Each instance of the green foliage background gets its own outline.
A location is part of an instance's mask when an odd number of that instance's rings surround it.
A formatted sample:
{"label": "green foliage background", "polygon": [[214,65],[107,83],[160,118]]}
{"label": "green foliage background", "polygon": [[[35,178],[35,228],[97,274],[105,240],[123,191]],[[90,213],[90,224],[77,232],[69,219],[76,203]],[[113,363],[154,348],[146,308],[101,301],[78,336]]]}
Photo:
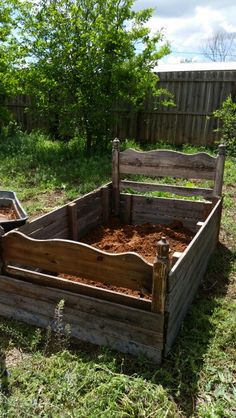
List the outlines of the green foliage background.
{"label": "green foliage background", "polygon": [[56,138],[70,138],[77,131],[85,140],[88,153],[93,145],[106,146],[110,139],[110,129],[113,116],[112,110],[120,106],[139,108],[150,91],[155,95],[159,94],[157,87],[157,77],[152,71],[159,59],[169,52],[169,45],[163,40],[163,34],[159,31],[152,35],[146,25],[152,14],[152,9],[146,9],[136,12],[132,8],[134,0],[40,0],[36,2],[30,0],[22,2],[14,3],[15,19],[16,24],[14,41],[10,47],[14,64],[12,75],[18,83],[18,91],[30,95],[34,98],[33,108],[43,118],[49,131]]}
{"label": "green foliage background", "polygon": [[227,145],[226,149],[228,154],[236,155],[236,101],[235,103],[230,95],[222,104],[220,108],[213,113],[214,117],[220,121],[220,125],[216,131],[220,133],[221,142],[222,141]]}

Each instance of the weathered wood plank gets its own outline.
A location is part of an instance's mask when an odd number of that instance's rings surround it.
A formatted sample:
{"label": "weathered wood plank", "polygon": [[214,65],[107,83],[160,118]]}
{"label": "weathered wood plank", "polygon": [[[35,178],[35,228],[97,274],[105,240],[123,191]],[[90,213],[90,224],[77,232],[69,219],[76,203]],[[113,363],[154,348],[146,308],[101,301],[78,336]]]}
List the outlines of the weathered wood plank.
{"label": "weathered wood plank", "polygon": [[[142,343],[152,347],[163,348],[163,332],[161,331],[160,333],[140,327],[139,323],[131,324],[127,320],[124,325],[122,321],[112,318],[112,319],[107,316],[95,315],[91,313],[81,311],[74,308],[67,307],[66,300],[65,301],[65,307],[63,315],[63,320],[78,327],[78,329],[93,333],[94,331],[98,333],[102,331],[107,336],[111,336],[115,338],[121,338]],[[11,293],[10,297],[8,291],[0,290],[0,304],[4,303],[8,300],[7,305],[20,308],[33,314],[37,315],[42,313],[45,316],[53,319],[53,317],[55,306],[47,301],[42,301],[38,304],[36,299],[30,298],[31,297]]]}
{"label": "weathered wood plank", "polygon": [[102,218],[103,224],[106,224],[108,221],[111,214],[111,201],[110,197],[111,191],[110,187],[106,186],[101,188],[102,198]]}
{"label": "weathered wood plank", "polygon": [[166,237],[162,237],[162,239],[157,242],[157,252],[153,267],[153,271],[152,294],[152,303],[151,308],[152,312],[157,312],[163,314],[165,310],[166,294],[166,284],[167,278],[169,271],[169,244],[165,238]]}
{"label": "weathered wood plank", "polygon": [[[40,235],[42,230],[47,231],[54,230],[58,227],[63,227],[64,223],[67,227],[68,225],[67,208],[68,204],[63,206],[52,211],[51,212],[39,217],[32,221],[18,228],[19,231],[27,235],[31,236],[36,237]],[[76,204],[78,213],[77,214],[78,218],[82,218],[82,217],[87,215],[89,210],[95,207],[101,206],[101,187],[85,195],[78,198],[71,202]],[[109,183],[103,187],[110,185]]]}
{"label": "weathered wood plank", "polygon": [[102,207],[101,188],[98,189],[90,193],[79,198],[77,202],[76,201],[77,207],[77,216],[80,220],[95,208],[100,209],[101,214],[102,212]]}
{"label": "weathered wood plank", "polygon": [[74,202],[69,204],[68,204],[67,208],[68,212],[68,216],[69,232],[69,236],[72,240],[76,241],[78,236],[78,225],[77,212],[76,203]]}
{"label": "weathered wood plank", "polygon": [[164,212],[165,214],[174,215],[175,217],[179,216],[197,219],[198,220],[203,217],[207,207],[211,210],[212,204],[211,202],[195,201],[191,201],[180,199],[163,198],[153,197],[149,197],[133,195],[133,211],[141,211],[150,208],[157,213],[160,212]]}
{"label": "weathered wood plank", "polygon": [[[181,300],[188,298],[188,290],[191,291],[192,285],[193,275],[197,275],[196,279],[195,281],[201,280],[201,277],[199,276],[197,274],[198,267],[202,265],[206,259],[206,265],[209,258],[216,245],[216,237],[217,231],[213,224],[213,228],[209,232],[207,237],[201,241],[201,249],[196,249],[196,253],[189,257],[189,262],[185,272],[179,278],[177,286],[172,289],[171,293],[168,293],[167,302],[167,311],[175,311],[176,307],[181,310]],[[186,292],[186,298],[183,297]]]}
{"label": "weathered wood plank", "polygon": [[68,308],[78,309],[80,311],[111,318],[112,319],[127,323],[160,333],[162,329],[164,319],[163,315],[155,313],[147,312],[132,307],[124,306],[123,307],[119,304],[104,300],[73,293],[69,291],[52,288],[30,283],[25,281],[1,275],[0,278],[0,290],[6,291],[13,294],[25,296],[41,301],[51,301],[54,305],[61,299],[65,300]]}
{"label": "weathered wood plank", "polygon": [[[155,224],[159,223],[168,224],[176,220],[182,221],[183,225],[194,231],[196,230],[196,223],[199,221],[204,221],[206,218],[206,211],[212,207],[212,203],[208,202],[190,201],[178,199],[172,199],[132,195],[132,224],[152,223]],[[124,194],[121,194],[121,210],[123,213],[123,196],[128,196]]]}
{"label": "weathered wood plank", "polygon": [[101,224],[102,224],[103,219],[102,214],[102,205],[99,203],[97,206],[95,201],[94,203],[94,207],[86,212],[84,215],[78,216],[78,239],[79,239],[92,229]]}
{"label": "weathered wood plank", "polygon": [[215,248],[218,238],[218,227],[220,219],[222,201],[219,200],[207,219],[193,240],[180,258],[171,270],[168,279],[168,293],[166,301],[166,309],[168,320],[168,324],[166,334],[166,344],[165,353],[168,352],[177,334],[184,317],[196,293],[204,274],[210,257]]}
{"label": "weathered wood plank", "polygon": [[132,196],[131,194],[127,194],[125,198],[124,203],[122,210],[122,212],[120,208],[121,215],[120,213],[122,221],[126,224],[132,224]]}
{"label": "weathered wood plank", "polygon": [[146,299],[136,297],[116,292],[111,290],[99,288],[95,286],[77,282],[60,277],[38,272],[33,271],[9,265],[5,269],[6,274],[8,274],[12,277],[20,278],[31,283],[35,283],[44,286],[48,286],[54,288],[65,290],[84,295],[96,298],[107,300],[115,303],[149,311],[151,310],[151,301]]}
{"label": "weathered wood plank", "polygon": [[203,243],[206,239],[208,235],[209,229],[211,229],[213,223],[219,222],[221,212],[222,202],[221,198],[215,205],[201,229],[200,229],[191,242],[184,252],[182,257],[178,261],[173,268],[172,268],[168,277],[168,289],[170,293],[173,288],[177,285],[179,280],[191,264],[191,258],[195,256],[195,255],[201,248]]}
{"label": "weathered wood plank", "polygon": [[[73,303],[74,295],[67,292],[56,291],[55,289],[45,288],[27,283],[25,289],[25,283],[13,279],[0,276],[0,284],[4,279],[13,286],[8,287],[9,295],[12,295],[12,289],[19,290],[13,297],[12,306],[0,302],[0,313],[1,315],[19,320],[39,326],[46,327],[52,322],[55,307],[59,300],[65,300],[64,321],[71,324],[71,336],[100,345],[107,345],[117,350],[137,355],[142,354],[156,361],[160,361],[161,357],[163,318],[157,322],[158,315],[153,315],[147,312],[147,318],[139,311],[129,308],[125,308],[125,313],[118,304],[118,313],[124,319],[117,323],[117,319],[113,319],[116,314],[116,305],[100,301],[93,301],[91,297],[82,301],[91,303],[82,303],[82,310],[80,310],[81,304],[76,302],[80,299],[77,295],[75,304]],[[150,324],[150,318],[154,319],[158,327],[154,332],[145,331],[145,326],[143,335],[140,328],[141,324],[138,320],[137,312],[143,324]],[[86,314],[83,307],[90,308],[90,314]],[[105,311],[105,306],[111,309],[111,315]],[[155,347],[146,345],[149,340],[151,344],[155,344]],[[140,343],[140,333],[142,339],[145,343]],[[3,300],[7,299],[3,293],[2,293]],[[37,295],[35,301],[33,295]],[[146,339],[144,335],[147,332]],[[108,319],[109,325],[106,324]],[[20,297],[18,293],[22,293]]]}
{"label": "weathered wood plank", "polygon": [[[134,355],[142,355],[148,358],[155,363],[160,364],[162,359],[162,349],[148,346],[134,341],[123,338],[115,338],[111,336],[107,336],[102,330],[98,331],[92,330],[87,327],[83,329],[76,324],[72,324],[71,329],[71,336],[79,340],[87,341],[100,346],[108,346],[117,351]],[[52,317],[47,317],[41,314],[36,315],[21,308],[12,307],[5,304],[0,304],[0,315],[9,318],[25,322],[25,323],[34,325],[38,327],[47,328],[51,321]],[[64,320],[67,320],[66,315]]]}
{"label": "weathered wood plank", "polygon": [[148,176],[162,177],[169,176],[183,178],[209,179],[214,180],[216,167],[216,158],[204,153],[190,154],[189,155],[174,151],[163,150],[143,152],[137,151],[132,149],[128,149],[120,153],[119,157],[120,159],[120,174],[140,174]]}
{"label": "weathered wood plank", "polygon": [[177,220],[182,222],[183,226],[187,228],[194,233],[197,231],[196,224],[195,220],[188,218],[184,218],[176,217],[169,215],[161,214],[163,215],[156,214],[152,214],[149,216],[146,215],[145,212],[140,213],[138,212],[133,212],[132,215],[132,224],[146,224],[144,223],[157,224],[169,225],[174,222],[173,221]]}
{"label": "weathered wood plank", "polygon": [[213,191],[214,196],[218,197],[222,195],[223,180],[224,174],[225,154],[225,145],[221,144],[220,146],[219,144],[219,153],[217,158],[216,169],[215,179],[214,192]]}
{"label": "weathered wood plank", "polygon": [[201,188],[178,186],[162,184],[145,183],[139,182],[135,182],[126,180],[122,180],[120,184],[120,191],[131,188],[136,191],[141,192],[156,192],[156,191],[172,193],[181,196],[202,196],[207,199],[209,199],[212,197],[213,189],[207,188]]}
{"label": "weathered wood plank", "polygon": [[198,288],[207,266],[208,260],[207,260],[198,265],[195,270],[191,276],[191,286],[188,286],[185,291],[182,295],[182,299],[180,303],[179,309],[176,311],[171,313],[168,317],[168,325],[166,337],[165,354],[167,354],[171,348],[172,345],[177,335],[182,323],[185,316],[190,306],[196,295]]}
{"label": "weathered wood plank", "polygon": [[45,229],[53,225],[64,221],[67,222],[67,205],[64,206],[54,210],[51,212],[39,217],[36,219],[18,228],[18,230],[26,234],[31,235],[35,234],[43,228]]}
{"label": "weathered wood plank", "polygon": [[3,255],[5,265],[16,263],[25,266],[39,267],[48,271],[71,274],[111,284],[117,286],[138,290],[143,287],[150,291],[152,284],[152,265],[147,262],[135,253],[109,254],[82,243],[54,239],[52,240],[35,240],[27,237],[21,233],[14,231],[5,235],[2,241]]}

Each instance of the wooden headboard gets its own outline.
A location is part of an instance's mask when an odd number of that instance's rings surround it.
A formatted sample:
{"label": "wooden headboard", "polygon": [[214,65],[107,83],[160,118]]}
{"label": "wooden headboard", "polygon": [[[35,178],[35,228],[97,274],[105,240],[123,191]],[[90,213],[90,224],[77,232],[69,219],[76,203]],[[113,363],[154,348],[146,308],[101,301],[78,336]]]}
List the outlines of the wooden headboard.
{"label": "wooden headboard", "polygon": [[[182,196],[202,196],[206,199],[210,199],[214,197],[220,197],[222,193],[225,155],[225,145],[219,145],[219,152],[216,158],[204,152],[193,154],[185,154],[180,152],[168,150],[156,150],[144,152],[131,149],[120,152],[120,143],[117,138],[113,142],[112,172],[112,182],[114,194],[114,199],[115,213],[118,214],[119,210],[119,199],[120,191],[129,188],[139,191],[161,191],[173,193]],[[176,186],[165,184],[158,184],[129,181],[122,180],[123,174],[142,175],[149,177],[168,177],[190,179],[205,179],[213,181],[213,188],[205,188]]]}

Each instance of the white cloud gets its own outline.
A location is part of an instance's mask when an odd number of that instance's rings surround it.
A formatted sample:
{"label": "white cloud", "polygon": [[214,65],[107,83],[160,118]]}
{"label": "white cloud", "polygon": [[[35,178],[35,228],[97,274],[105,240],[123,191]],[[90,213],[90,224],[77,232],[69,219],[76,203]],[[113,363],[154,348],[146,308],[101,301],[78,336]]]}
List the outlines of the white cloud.
{"label": "white cloud", "polygon": [[172,0],[168,1],[164,0],[157,1],[153,0],[139,0],[135,2],[135,10],[150,7],[155,7],[155,12],[147,25],[154,31],[164,28],[164,32],[172,47],[173,54],[169,56],[168,61],[174,63],[188,57],[200,60],[204,60],[200,53],[201,47],[205,39],[212,35],[216,30],[224,30],[228,32],[236,32],[236,23],[235,19],[236,13],[236,4],[235,0],[212,0],[208,1],[206,6],[205,0],[190,0],[187,2],[179,2],[179,0]]}

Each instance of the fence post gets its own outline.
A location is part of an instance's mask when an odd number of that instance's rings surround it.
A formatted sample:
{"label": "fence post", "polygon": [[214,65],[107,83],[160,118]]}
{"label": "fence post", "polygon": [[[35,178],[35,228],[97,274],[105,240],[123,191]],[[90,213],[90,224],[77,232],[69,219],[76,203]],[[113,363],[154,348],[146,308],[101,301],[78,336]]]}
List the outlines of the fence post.
{"label": "fence post", "polygon": [[113,194],[113,198],[114,212],[115,216],[118,216],[120,211],[120,194],[119,185],[120,181],[119,166],[119,150],[120,142],[117,138],[113,140],[112,155],[112,180]]}
{"label": "fence post", "polygon": [[169,244],[165,237],[162,237],[160,241],[157,242],[157,253],[154,262],[153,267],[152,298],[151,311],[158,313],[164,313],[165,308],[166,290],[166,282],[169,271]]}

